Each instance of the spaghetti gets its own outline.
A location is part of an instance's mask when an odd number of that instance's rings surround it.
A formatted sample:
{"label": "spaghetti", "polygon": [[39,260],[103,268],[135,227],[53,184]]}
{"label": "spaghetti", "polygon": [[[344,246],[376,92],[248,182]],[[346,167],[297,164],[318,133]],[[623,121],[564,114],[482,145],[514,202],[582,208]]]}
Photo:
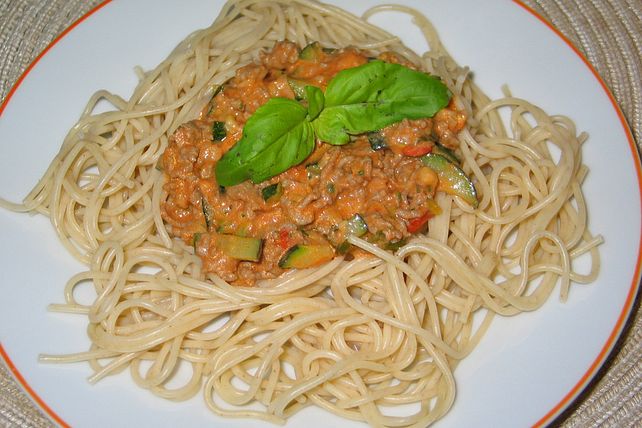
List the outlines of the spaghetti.
{"label": "spaghetti", "polygon": [[[377,426],[426,426],[443,416],[455,400],[454,368],[477,344],[496,314],[508,316],[539,308],[560,284],[561,300],[567,299],[570,284],[593,282],[599,270],[598,238],[590,235],[581,184],[588,170],[581,162],[581,146],[586,138],[567,117],[553,116],[507,92],[504,98],[491,101],[473,84],[466,69],[458,66],[447,54],[428,19],[402,6],[376,6],[359,19],[340,9],[308,0],[280,1],[237,0],[226,3],[212,26],[189,35],[155,70],[139,73],[140,81],[129,101],[102,90],[93,96],[42,179],[20,205],[0,201],[5,208],[48,215],[64,246],[89,268],[70,279],[65,288],[66,303],[51,306],[52,310],[86,315],[92,349],[72,356],[41,356],[42,362],[89,362],[95,371],[91,383],[128,368],[135,383],[169,400],[184,400],[202,391],[207,406],[216,414],[231,417],[252,417],[280,423],[307,405],[315,405],[344,417]],[[236,70],[284,39],[303,47],[313,40],[334,48],[352,46],[371,52],[396,51],[444,81],[469,119],[466,129],[458,135],[463,170],[475,182],[480,202],[476,209],[454,197],[439,193],[437,201],[443,212],[430,220],[427,234],[416,237],[393,254],[353,235],[348,242],[373,256],[346,261],[339,257],[318,268],[292,271],[252,287],[232,286],[214,274],[204,274],[192,247],[170,237],[159,210],[165,196],[162,172],[155,168],[173,133],[184,123],[197,117],[212,97],[215,88],[233,76]],[[392,9],[411,14],[432,48],[421,57],[402,45],[397,38],[365,21],[373,14]],[[76,285],[91,280],[97,296],[91,305],[82,305],[73,297]],[[587,254],[592,262],[589,274],[574,272],[573,260]],[[114,111],[92,113],[101,99],[113,104]],[[190,376],[179,376],[179,368],[189,368]],[[404,405],[403,413],[389,410]]]}

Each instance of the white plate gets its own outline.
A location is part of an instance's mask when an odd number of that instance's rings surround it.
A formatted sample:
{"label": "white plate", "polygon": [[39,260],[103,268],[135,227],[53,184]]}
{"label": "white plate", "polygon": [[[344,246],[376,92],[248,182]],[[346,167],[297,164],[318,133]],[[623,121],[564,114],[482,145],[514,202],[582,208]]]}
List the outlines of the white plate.
{"label": "white plate", "polygon": [[[603,267],[597,283],[572,288],[569,301],[563,304],[552,298],[541,310],[507,319],[498,319],[476,351],[456,369],[458,391],[455,405],[438,426],[529,426],[560,412],[583,388],[606,358],[628,317],[639,282],[640,250],[640,166],[630,134],[626,131],[614,105],[594,74],[562,39],[519,4],[501,0],[479,2],[471,0],[421,2],[401,1],[422,10],[436,25],[445,44],[458,61],[474,69],[477,81],[491,96],[500,96],[500,86],[508,82],[514,94],[531,100],[549,112],[570,115],[581,129],[591,133],[583,155],[591,170],[584,187],[589,204],[591,229],[604,235],[606,242],[601,248]],[[92,387],[85,381],[91,370],[84,364],[59,366],[37,364],[38,353],[62,353],[83,350],[88,346],[83,316],[51,314],[46,311],[47,304],[61,301],[65,280],[83,268],[63,250],[46,218],[0,212],[2,279],[0,309],[0,338],[5,359],[24,377],[23,382],[51,408],[48,413],[73,426],[204,426],[267,426],[260,422],[219,419],[207,411],[199,395],[185,403],[170,403],[134,386],[127,373],[107,379]],[[66,132],[77,119],[90,94],[104,87],[128,98],[136,82],[132,69],[137,64],[148,70],[160,62],[179,41],[195,29],[209,25],[222,4],[215,0],[165,1],[141,0],[134,2],[111,2],[68,33],[37,63],[8,102],[0,120],[0,193],[4,197],[19,201],[37,181],[58,148]],[[317,409],[307,409],[289,420],[288,427],[363,426],[354,422],[340,420]],[[400,35],[409,46],[423,52],[425,46],[406,18],[399,15],[379,16],[373,21]],[[337,2],[354,12],[361,12],[371,1]]]}

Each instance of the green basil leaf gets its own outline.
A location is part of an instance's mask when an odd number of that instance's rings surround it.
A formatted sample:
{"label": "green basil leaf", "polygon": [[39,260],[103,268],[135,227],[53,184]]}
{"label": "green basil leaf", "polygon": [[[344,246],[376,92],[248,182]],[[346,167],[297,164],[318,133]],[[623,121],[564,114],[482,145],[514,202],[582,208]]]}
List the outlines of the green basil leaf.
{"label": "green basil leaf", "polygon": [[403,69],[406,68],[396,64],[386,63],[380,60],[376,60],[363,65],[343,70],[336,74],[329,83],[325,92],[326,106],[330,107],[376,101],[376,99],[379,93],[390,86],[394,81],[399,68]]}
{"label": "green basil leaf", "polygon": [[308,110],[296,101],[283,98],[273,98],[261,107],[249,118],[244,127],[242,137],[221,159],[216,166],[216,178],[219,185],[226,186],[235,185],[250,178],[254,183],[259,183],[276,175],[303,161],[314,149],[314,133],[311,123],[306,118]]}
{"label": "green basil leaf", "polygon": [[305,89],[306,98],[308,102],[308,116],[309,120],[314,120],[320,113],[323,109],[325,100],[324,95],[320,88],[313,86],[307,85]]}
{"label": "green basil leaf", "polygon": [[357,134],[377,130],[405,119],[415,119],[431,117],[447,105],[450,99],[450,93],[445,85],[436,77],[395,64],[386,63],[381,61],[374,61],[358,67],[347,69],[340,72],[330,81],[325,94],[325,107],[313,123],[318,138],[331,144],[340,145],[348,142],[351,134]]}

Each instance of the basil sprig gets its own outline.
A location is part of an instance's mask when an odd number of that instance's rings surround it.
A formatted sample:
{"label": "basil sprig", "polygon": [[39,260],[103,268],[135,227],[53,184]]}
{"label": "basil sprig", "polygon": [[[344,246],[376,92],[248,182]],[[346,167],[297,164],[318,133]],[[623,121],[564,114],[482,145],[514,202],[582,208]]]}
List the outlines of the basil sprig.
{"label": "basil sprig", "polygon": [[232,186],[250,178],[256,184],[283,172],[307,158],[314,148],[315,138],[334,145],[346,145],[352,135],[378,130],[405,119],[415,119],[431,117],[447,105],[450,99],[450,93],[447,88],[438,78],[396,64],[374,61],[363,65],[341,71],[329,82],[325,94],[318,87],[306,86],[305,91],[307,107],[296,101],[283,98],[273,98],[258,109],[245,124],[242,138],[221,158],[216,167],[216,177],[220,186]]}

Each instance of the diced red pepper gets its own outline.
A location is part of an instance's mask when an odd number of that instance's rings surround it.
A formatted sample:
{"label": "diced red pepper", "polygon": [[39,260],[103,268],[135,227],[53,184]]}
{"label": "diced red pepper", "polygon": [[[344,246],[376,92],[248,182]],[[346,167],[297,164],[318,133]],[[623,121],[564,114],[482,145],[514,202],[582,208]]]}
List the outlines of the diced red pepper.
{"label": "diced red pepper", "polygon": [[430,218],[434,216],[433,212],[429,210],[421,216],[410,220],[408,224],[407,229],[409,233],[415,233],[419,231],[424,225],[426,225]]}
{"label": "diced red pepper", "polygon": [[431,144],[423,144],[419,145],[406,146],[402,150],[402,154],[406,156],[415,157],[426,155],[432,151],[433,145]]}
{"label": "diced red pepper", "polygon": [[279,233],[279,239],[278,243],[281,248],[284,249],[288,249],[289,247],[289,234],[288,230],[284,229],[282,229]]}

